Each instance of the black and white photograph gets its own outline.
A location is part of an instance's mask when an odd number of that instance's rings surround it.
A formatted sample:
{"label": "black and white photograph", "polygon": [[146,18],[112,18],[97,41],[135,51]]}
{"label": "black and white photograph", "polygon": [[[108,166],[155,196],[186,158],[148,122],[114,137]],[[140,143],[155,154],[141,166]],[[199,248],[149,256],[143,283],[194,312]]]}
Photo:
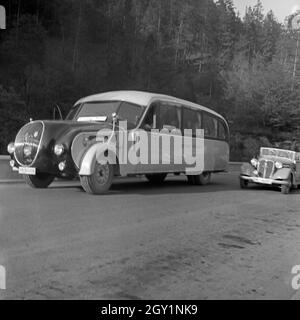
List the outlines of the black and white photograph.
{"label": "black and white photograph", "polygon": [[[0,300],[95,300],[108,302],[96,310],[102,318],[110,315],[132,317],[139,315],[200,315],[196,301],[215,300],[300,300],[300,0],[6,0],[0,2]],[[122,308],[107,301],[157,301],[161,303],[140,309],[132,304]],[[181,301],[173,306],[165,301]]]}

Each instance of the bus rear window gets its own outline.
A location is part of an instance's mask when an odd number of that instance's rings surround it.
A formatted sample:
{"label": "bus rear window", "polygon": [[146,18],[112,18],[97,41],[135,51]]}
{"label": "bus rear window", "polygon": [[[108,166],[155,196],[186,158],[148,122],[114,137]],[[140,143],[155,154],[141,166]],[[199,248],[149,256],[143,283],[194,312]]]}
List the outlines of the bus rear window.
{"label": "bus rear window", "polygon": [[220,121],[218,121],[219,125],[218,136],[218,138],[223,140],[227,140],[228,138],[227,128],[226,128],[224,123]]}

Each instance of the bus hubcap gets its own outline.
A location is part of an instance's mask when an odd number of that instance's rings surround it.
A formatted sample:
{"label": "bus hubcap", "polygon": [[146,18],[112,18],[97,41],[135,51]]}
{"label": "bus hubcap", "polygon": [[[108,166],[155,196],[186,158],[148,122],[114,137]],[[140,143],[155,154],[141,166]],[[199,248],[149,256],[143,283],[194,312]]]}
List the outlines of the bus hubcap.
{"label": "bus hubcap", "polygon": [[96,178],[98,183],[101,184],[105,184],[107,182],[109,174],[109,168],[107,164],[105,165],[98,164],[96,170]]}

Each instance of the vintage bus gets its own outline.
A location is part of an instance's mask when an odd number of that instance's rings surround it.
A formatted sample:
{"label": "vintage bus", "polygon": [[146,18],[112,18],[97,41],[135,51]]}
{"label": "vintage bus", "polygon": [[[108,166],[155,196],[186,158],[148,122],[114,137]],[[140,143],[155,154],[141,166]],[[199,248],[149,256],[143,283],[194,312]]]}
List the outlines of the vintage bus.
{"label": "vintage bus", "polygon": [[[162,183],[168,174],[185,174],[191,184],[208,184],[212,173],[226,171],[229,159],[229,130],[227,122],[220,114],[200,105],[170,96],[138,91],[114,91],[93,95],[83,98],[76,102],[64,120],[39,120],[30,122],[20,129],[14,142],[8,145],[8,151],[11,156],[10,164],[13,169],[23,175],[29,185],[36,188],[46,188],[56,177],[67,178],[73,178],[78,176],[85,191],[94,194],[100,194],[109,190],[114,178],[120,176],[145,175],[151,183]],[[189,154],[190,158],[196,159],[197,147],[201,158],[199,170],[193,171],[193,166],[184,155],[184,151]],[[182,135],[189,137],[185,142]]]}

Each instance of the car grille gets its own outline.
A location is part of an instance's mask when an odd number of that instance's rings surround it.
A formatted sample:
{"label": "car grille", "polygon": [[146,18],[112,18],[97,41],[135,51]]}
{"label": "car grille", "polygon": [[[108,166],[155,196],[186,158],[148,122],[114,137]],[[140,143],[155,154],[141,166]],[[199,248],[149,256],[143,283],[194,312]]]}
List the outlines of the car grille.
{"label": "car grille", "polygon": [[258,166],[258,173],[259,177],[266,178],[270,178],[272,175],[274,171],[274,161],[270,160],[260,160]]}
{"label": "car grille", "polygon": [[44,129],[43,123],[39,121],[29,123],[21,128],[16,137],[15,142],[15,157],[20,165],[31,165],[35,160],[37,156]]}

